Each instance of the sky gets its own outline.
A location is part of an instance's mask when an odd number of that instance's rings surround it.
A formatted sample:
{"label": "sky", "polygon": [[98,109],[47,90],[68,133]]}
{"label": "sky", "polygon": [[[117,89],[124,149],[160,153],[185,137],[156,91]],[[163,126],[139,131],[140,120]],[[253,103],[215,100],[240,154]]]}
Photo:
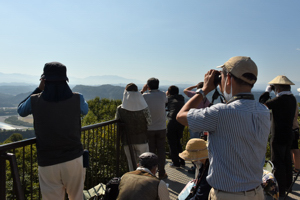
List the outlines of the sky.
{"label": "sky", "polygon": [[45,62],[58,61],[68,66],[68,77],[84,78],[91,76],[115,75],[130,79],[145,80],[151,77],[182,83],[197,83],[203,80],[204,76],[207,71],[225,63],[232,56],[250,56],[258,66],[258,84],[266,84],[278,75],[284,75],[294,82],[298,82],[295,87],[300,88],[300,0],[214,0],[210,1],[198,0],[79,0],[53,0],[49,1],[31,0],[25,1],[0,1],[0,53],[1,57],[0,68],[0,73],[20,73],[32,75],[41,75]]}

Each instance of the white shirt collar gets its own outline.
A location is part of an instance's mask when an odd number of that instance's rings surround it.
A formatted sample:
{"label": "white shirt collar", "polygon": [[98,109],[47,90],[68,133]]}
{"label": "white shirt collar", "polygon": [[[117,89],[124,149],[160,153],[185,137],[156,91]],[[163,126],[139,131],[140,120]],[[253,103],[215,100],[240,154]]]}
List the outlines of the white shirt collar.
{"label": "white shirt collar", "polygon": [[276,95],[278,97],[284,95],[292,95],[291,91],[283,91],[279,93]]}
{"label": "white shirt collar", "polygon": [[139,167],[135,170],[145,171],[149,173],[154,176],[152,172],[147,168],[141,167]]}

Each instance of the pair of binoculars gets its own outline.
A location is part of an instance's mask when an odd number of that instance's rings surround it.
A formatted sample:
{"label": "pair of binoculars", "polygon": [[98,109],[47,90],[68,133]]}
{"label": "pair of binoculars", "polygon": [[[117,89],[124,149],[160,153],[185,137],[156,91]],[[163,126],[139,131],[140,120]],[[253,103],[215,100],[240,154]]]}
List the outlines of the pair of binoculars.
{"label": "pair of binoculars", "polygon": [[221,82],[221,78],[222,80],[221,76],[221,72],[217,71],[216,72],[214,79],[214,84],[216,88]]}

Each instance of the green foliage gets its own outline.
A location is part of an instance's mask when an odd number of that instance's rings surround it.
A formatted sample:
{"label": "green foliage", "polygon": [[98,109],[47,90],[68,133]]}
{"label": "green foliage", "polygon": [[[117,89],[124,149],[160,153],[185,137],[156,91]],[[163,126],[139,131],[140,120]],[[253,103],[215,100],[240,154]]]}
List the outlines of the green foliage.
{"label": "green foliage", "polygon": [[123,102],[120,100],[105,99],[101,99],[98,97],[95,98],[88,101],[87,102],[89,106],[89,111],[87,115],[83,118],[82,122],[82,126],[99,123],[104,121],[108,121],[113,119],[115,118],[116,108]]}
{"label": "green foliage", "polygon": [[[107,126],[96,128],[85,132],[82,136],[82,141],[84,148],[89,150],[90,160],[90,168],[86,170],[86,175],[85,188],[88,189],[96,185],[100,182],[105,183],[109,180],[115,176],[120,176],[128,171],[128,167],[126,158],[122,147],[116,145],[117,137],[117,124],[112,124]],[[117,167],[119,168],[119,175],[116,174]],[[117,159],[119,159],[119,164],[117,165]],[[119,150],[119,154],[117,153]]]}
{"label": "green foliage", "polygon": [[270,160],[271,158],[271,152],[270,141],[269,143],[271,136],[270,134],[269,136],[268,143],[267,144],[266,151],[265,160]]}
{"label": "green foliage", "polygon": [[0,133],[0,143],[3,142],[11,136],[12,134],[17,133],[21,134],[23,139],[31,138],[35,137],[35,134],[33,129],[22,130],[20,129],[17,129],[13,130],[1,130]]}
{"label": "green foliage", "polygon": [[[23,186],[23,191],[27,199],[35,199],[39,199],[40,194],[39,187],[38,172],[38,168],[36,152],[36,146],[34,145],[29,145],[23,148],[19,148],[15,149],[14,153],[16,157],[19,175]],[[13,184],[11,170],[9,162],[7,160],[6,165],[6,199],[15,199],[15,193],[13,189]],[[32,194],[32,198],[31,197]]]}
{"label": "green foliage", "polygon": [[13,133],[9,138],[4,141],[4,143],[9,143],[19,141],[23,139],[23,136],[19,133]]}
{"label": "green foliage", "polygon": [[[112,124],[112,125],[101,127],[86,131],[82,135],[82,141],[84,148],[89,150],[90,158],[90,167],[87,171],[87,176],[85,184],[86,189],[92,187],[100,182],[106,183],[109,180],[114,176],[116,176],[115,172],[117,167],[116,165],[117,157],[118,156],[120,161],[118,166],[120,175],[128,171],[128,167],[125,155],[122,147],[116,148],[117,134],[117,129],[116,124]],[[88,101],[87,102],[89,106],[89,111],[87,115],[82,119],[82,126],[94,124],[115,119],[116,108],[122,103],[121,100],[99,99],[101,98],[97,97]],[[121,153],[117,155],[117,149]]]}
{"label": "green foliage", "polygon": [[19,126],[33,127],[33,124],[19,120],[18,121],[18,116],[11,116],[7,118],[4,120],[5,123]]}

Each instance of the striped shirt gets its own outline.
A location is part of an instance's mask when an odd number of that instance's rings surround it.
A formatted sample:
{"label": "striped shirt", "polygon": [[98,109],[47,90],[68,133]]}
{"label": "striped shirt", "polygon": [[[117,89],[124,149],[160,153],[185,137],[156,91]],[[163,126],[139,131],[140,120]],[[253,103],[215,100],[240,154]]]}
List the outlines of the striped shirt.
{"label": "striped shirt", "polygon": [[270,113],[266,106],[254,100],[240,99],[228,104],[223,104],[219,103],[208,108],[200,109],[191,109],[188,113],[187,117],[189,126],[193,131],[209,131],[208,144],[210,166],[207,178],[209,184],[216,189],[231,192],[237,192],[250,190],[255,188],[261,184],[268,136],[270,131]]}

